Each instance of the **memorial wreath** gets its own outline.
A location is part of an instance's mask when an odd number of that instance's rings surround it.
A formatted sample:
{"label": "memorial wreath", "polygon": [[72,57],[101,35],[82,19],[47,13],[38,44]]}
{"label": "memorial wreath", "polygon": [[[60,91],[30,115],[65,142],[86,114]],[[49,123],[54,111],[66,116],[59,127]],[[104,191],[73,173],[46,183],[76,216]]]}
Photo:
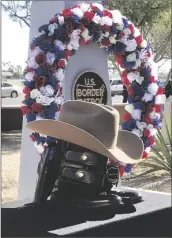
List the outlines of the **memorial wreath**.
{"label": "memorial wreath", "polygon": [[[139,31],[132,23],[117,10],[105,9],[102,4],[94,3],[91,4],[83,3],[74,6],[70,9],[65,9],[60,13],[55,14],[48,24],[40,26],[38,30],[40,33],[39,37],[34,38],[30,45],[31,52],[27,62],[27,66],[25,70],[25,87],[23,91],[25,95],[24,106],[22,106],[22,112],[26,117],[28,122],[41,119],[57,119],[62,104],[64,100],[62,83],[65,76],[65,71],[69,58],[74,55],[81,45],[87,45],[91,42],[95,42],[110,55],[114,55],[114,59],[124,70],[121,75],[124,84],[127,88],[129,105],[126,106],[126,112],[123,117],[124,121],[121,129],[130,131],[139,136],[143,141],[145,149],[142,156],[143,159],[147,158],[152,145],[156,142],[154,139],[158,128],[161,126],[162,119],[161,115],[164,101],[163,89],[159,84],[155,63],[154,63],[150,45],[144,40]],[[50,143],[55,141],[56,139],[33,132],[30,137],[40,152]],[[120,164],[120,173],[126,172],[130,172],[133,166],[128,164]]]}

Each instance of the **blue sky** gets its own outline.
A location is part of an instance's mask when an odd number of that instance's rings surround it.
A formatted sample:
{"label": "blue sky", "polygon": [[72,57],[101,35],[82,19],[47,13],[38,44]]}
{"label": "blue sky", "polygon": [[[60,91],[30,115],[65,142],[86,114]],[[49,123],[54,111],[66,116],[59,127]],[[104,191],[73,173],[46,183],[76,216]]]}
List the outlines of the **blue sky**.
{"label": "blue sky", "polygon": [[9,19],[8,14],[2,11],[2,62],[6,62],[10,60],[13,65],[21,65],[23,69],[26,65],[25,62],[27,59],[28,50],[29,38],[29,28],[26,26],[20,27],[20,24]]}

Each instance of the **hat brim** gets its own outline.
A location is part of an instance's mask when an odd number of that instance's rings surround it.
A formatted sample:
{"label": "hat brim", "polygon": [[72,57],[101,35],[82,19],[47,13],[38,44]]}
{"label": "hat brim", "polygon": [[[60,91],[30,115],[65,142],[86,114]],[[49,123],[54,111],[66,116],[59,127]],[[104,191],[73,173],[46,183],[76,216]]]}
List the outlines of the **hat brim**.
{"label": "hat brim", "polygon": [[126,131],[119,131],[117,145],[115,148],[108,148],[104,145],[97,139],[93,136],[87,132],[81,129],[70,124],[65,123],[57,120],[46,119],[42,120],[32,121],[25,126],[35,132],[52,137],[65,141],[81,146],[98,153],[103,155],[117,162],[121,161],[120,162],[128,164],[134,164],[140,162],[143,151],[143,143],[141,139],[133,133]]}

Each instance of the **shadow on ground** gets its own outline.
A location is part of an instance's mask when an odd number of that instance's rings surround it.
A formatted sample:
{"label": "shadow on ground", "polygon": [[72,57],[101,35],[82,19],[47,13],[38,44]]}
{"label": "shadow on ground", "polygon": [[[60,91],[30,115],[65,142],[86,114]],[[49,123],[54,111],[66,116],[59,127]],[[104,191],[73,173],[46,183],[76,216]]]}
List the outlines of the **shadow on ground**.
{"label": "shadow on ground", "polygon": [[16,131],[4,132],[1,134],[1,151],[2,155],[4,155],[8,153],[9,154],[17,152],[19,152],[21,148],[21,136],[22,134],[20,130]]}

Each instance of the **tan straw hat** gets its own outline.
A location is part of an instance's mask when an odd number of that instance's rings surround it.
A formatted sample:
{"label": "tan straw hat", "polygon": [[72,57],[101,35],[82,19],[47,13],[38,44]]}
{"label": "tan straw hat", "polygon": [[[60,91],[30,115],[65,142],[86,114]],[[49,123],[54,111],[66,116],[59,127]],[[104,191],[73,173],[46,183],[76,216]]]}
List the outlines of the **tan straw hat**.
{"label": "tan straw hat", "polygon": [[142,140],[136,135],[130,132],[126,131],[119,131],[119,112],[115,108],[108,106],[80,101],[74,100],[70,100],[72,101],[67,101],[63,104],[57,120],[46,119],[34,121],[27,124],[26,127],[30,129],[35,132],[69,142],[89,149],[105,156],[115,161],[115,162],[119,161],[125,163],[134,164],[139,162],[142,156],[143,150],[144,149]]}

